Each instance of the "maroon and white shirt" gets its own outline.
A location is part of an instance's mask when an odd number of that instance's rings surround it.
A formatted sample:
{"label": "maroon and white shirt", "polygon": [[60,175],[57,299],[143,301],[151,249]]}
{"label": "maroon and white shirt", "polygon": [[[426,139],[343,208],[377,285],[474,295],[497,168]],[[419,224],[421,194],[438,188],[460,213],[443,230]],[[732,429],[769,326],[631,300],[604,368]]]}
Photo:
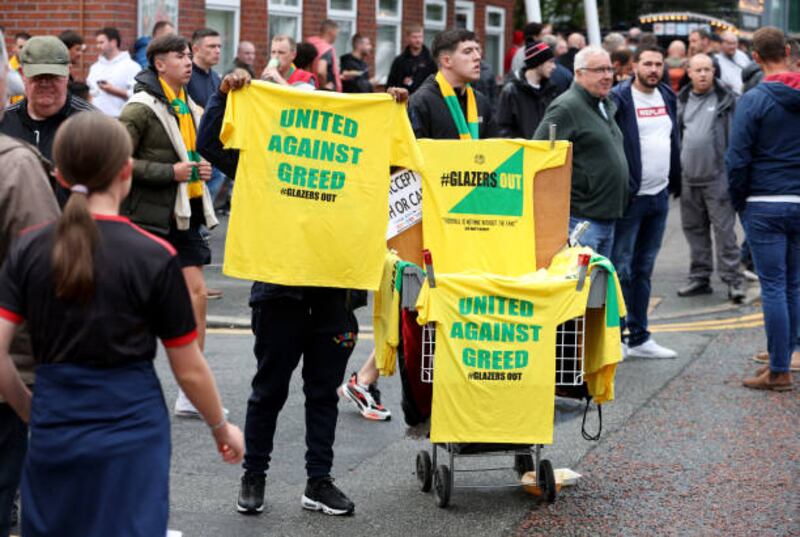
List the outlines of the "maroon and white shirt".
{"label": "maroon and white shirt", "polygon": [[641,148],[642,176],[641,186],[637,195],[654,195],[667,188],[669,181],[672,122],[668,112],[667,106],[660,92],[656,89],[650,93],[644,93],[632,87],[632,92]]}

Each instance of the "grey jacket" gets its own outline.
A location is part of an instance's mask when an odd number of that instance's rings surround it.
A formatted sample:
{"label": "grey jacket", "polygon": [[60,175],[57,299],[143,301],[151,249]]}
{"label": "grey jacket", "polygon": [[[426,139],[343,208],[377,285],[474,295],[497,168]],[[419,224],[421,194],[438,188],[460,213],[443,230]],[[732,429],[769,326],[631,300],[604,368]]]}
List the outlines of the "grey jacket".
{"label": "grey jacket", "polygon": [[[0,176],[0,266],[4,262],[13,242],[23,229],[55,220],[59,215],[58,205],[43,164],[43,158],[34,147],[5,135],[0,135]],[[11,344],[10,355],[26,384],[33,384],[34,359],[27,331],[24,324],[18,330]]]}
{"label": "grey jacket", "polygon": [[[715,81],[713,89],[717,96],[716,117],[714,124],[714,130],[713,145],[715,153],[720,158],[720,176],[725,177],[724,156],[728,146],[735,107],[736,99],[732,91]],[[681,89],[677,97],[677,115],[678,127],[681,138],[683,140],[685,126],[684,115],[692,87],[689,83]]]}

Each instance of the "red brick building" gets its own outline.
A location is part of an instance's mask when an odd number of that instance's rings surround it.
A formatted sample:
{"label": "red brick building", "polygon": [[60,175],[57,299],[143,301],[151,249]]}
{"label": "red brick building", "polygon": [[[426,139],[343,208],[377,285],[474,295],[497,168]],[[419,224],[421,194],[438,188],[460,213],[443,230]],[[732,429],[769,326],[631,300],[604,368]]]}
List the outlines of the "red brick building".
{"label": "red brick building", "polygon": [[149,34],[154,21],[165,18],[177,23],[178,32],[188,37],[197,27],[210,26],[221,32],[223,39],[223,60],[220,66],[221,71],[231,62],[238,40],[249,40],[257,45],[259,68],[264,65],[270,36],[284,32],[299,39],[316,34],[321,21],[328,17],[340,22],[340,37],[336,45],[340,55],[350,50],[350,37],[356,32],[370,37],[374,44],[375,66],[379,77],[386,77],[392,60],[404,47],[404,31],[411,23],[424,25],[427,44],[438,31],[457,26],[472,29],[478,34],[485,48],[487,61],[501,74],[503,56],[511,41],[514,0],[71,0],[1,0],[0,5],[0,26],[4,27],[9,45],[15,33],[24,30],[34,35],[56,34],[65,29],[74,29],[84,36],[88,46],[83,58],[83,71],[87,72],[96,55],[93,45],[95,31],[104,26],[115,26],[121,31],[124,48],[130,48],[137,36]]}

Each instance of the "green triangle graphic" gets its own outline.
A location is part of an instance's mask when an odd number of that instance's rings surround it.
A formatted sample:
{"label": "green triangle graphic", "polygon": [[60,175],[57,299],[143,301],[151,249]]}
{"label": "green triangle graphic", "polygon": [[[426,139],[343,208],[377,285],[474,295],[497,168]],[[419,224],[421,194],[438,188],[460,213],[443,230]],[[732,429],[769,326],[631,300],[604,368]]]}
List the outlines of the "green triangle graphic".
{"label": "green triangle graphic", "polygon": [[[502,216],[523,216],[523,188],[522,184],[524,165],[524,148],[520,148],[494,170],[497,176],[498,183],[497,187],[485,186],[477,186],[450,210],[450,214],[472,214]],[[521,177],[518,188],[504,188],[500,186],[500,174],[512,174]]]}

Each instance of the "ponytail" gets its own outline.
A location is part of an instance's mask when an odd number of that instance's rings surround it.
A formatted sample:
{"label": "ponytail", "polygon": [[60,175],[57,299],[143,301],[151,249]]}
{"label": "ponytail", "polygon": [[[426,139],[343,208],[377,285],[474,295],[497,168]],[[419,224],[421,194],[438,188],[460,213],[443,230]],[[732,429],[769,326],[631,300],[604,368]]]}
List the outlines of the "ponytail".
{"label": "ponytail", "polygon": [[53,152],[56,167],[63,181],[70,185],[71,195],[56,226],[52,254],[52,265],[56,296],[61,300],[89,302],[94,292],[95,275],[94,256],[100,237],[99,230],[89,210],[88,199],[91,194],[105,191],[114,181],[131,156],[132,146],[129,134],[119,122],[99,112],[83,112],[70,118],[61,125],[55,137]]}
{"label": "ponytail", "polygon": [[75,185],[56,227],[52,261],[56,295],[59,299],[88,302],[94,292],[94,250],[99,238],[98,229],[88,209],[88,189],[82,185]]}

